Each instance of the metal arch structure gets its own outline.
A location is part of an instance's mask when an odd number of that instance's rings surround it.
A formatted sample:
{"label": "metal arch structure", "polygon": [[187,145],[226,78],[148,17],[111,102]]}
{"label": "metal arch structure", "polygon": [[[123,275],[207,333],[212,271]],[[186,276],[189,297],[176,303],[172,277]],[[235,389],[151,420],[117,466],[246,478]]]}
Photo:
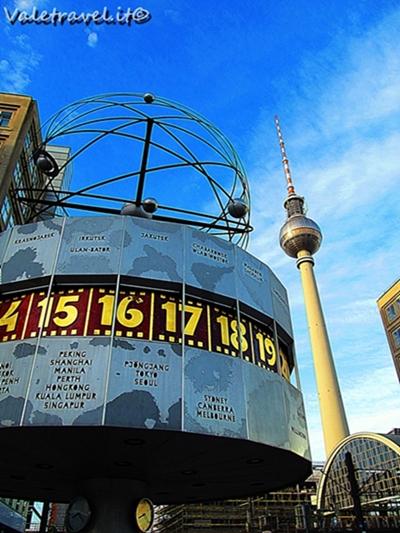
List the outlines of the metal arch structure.
{"label": "metal arch structure", "polygon": [[[78,142],[77,148],[60,168],[47,173],[48,181],[44,191],[36,190],[36,198],[32,198],[32,192],[22,188],[16,191],[19,201],[30,205],[32,214],[31,220],[37,220],[50,210],[61,209],[67,213],[71,210],[116,214],[121,213],[121,205],[133,205],[137,213],[143,212],[145,187],[155,175],[180,172],[183,177],[189,171],[199,179],[207,182],[210,200],[203,211],[174,205],[173,193],[170,201],[156,204],[156,212],[149,215],[155,220],[188,224],[215,235],[220,235],[243,247],[247,245],[249,234],[253,229],[250,224],[250,191],[245,171],[238,155],[230,142],[221,131],[206,119],[188,108],[172,101],[145,93],[109,93],[83,99],[64,107],[45,123],[42,147],[39,152],[46,154],[46,146],[53,144],[69,145],[81,135],[86,137],[85,142]],[[97,144],[113,136],[118,140],[131,142],[142,149],[138,168],[127,168],[125,172],[102,179],[73,190],[58,190],[53,185],[57,174],[83,156]],[[107,188],[130,179],[135,181],[132,196],[116,195],[103,192]],[[231,207],[237,202],[241,203],[242,211],[235,214]]]}
{"label": "metal arch structure", "polygon": [[[340,441],[329,457],[324,467],[323,474],[318,487],[317,496],[317,505],[318,509],[324,509],[324,502],[330,478],[333,478],[335,466],[341,462],[341,456],[351,443],[366,440],[383,445],[393,452],[398,458],[399,463],[400,461],[400,436],[393,434],[382,434],[370,432],[360,432],[349,436]],[[392,473],[398,477],[400,472],[397,468],[397,471]],[[375,459],[372,455],[372,459],[377,462],[380,458]]]}
{"label": "metal arch structure", "polygon": [[347,437],[337,444],[327,461],[318,486],[317,495],[317,507],[321,520],[320,526],[330,530],[333,524],[335,528],[347,528],[351,527],[352,531],[398,531],[400,524],[400,500],[399,496],[400,482],[400,436],[394,431],[387,434],[381,434],[369,432],[357,433]]}

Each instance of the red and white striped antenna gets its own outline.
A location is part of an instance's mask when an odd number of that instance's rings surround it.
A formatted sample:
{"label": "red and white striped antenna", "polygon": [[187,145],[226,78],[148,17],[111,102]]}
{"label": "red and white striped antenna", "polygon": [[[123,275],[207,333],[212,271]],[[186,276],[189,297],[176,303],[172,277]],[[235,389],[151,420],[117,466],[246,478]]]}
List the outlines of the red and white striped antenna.
{"label": "red and white striped antenna", "polygon": [[274,119],[280,146],[281,153],[282,157],[282,162],[285,176],[287,183],[287,187],[288,195],[295,194],[295,190],[294,185],[292,180],[288,157],[287,157],[285,145],[282,134],[279,121],[279,116],[275,115]]}

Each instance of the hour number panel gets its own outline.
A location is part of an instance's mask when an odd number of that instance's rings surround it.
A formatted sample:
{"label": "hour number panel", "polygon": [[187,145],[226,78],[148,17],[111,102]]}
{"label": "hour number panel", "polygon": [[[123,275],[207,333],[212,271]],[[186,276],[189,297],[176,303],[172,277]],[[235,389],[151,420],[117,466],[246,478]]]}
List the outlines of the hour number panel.
{"label": "hour number panel", "polygon": [[20,295],[0,301],[0,342],[29,338],[52,336],[111,336],[181,344],[234,357],[241,357],[245,360],[269,371],[280,372],[285,379],[290,380],[290,349],[283,341],[278,347],[271,327],[241,314],[240,319],[236,307],[225,307],[188,296],[184,305],[179,293],[157,291],[131,287],[121,287],[117,295],[115,288],[86,287],[60,290],[49,293],[40,291]]}
{"label": "hour number panel", "polygon": [[26,325],[26,321],[27,313],[33,294],[26,294],[4,300],[0,302],[0,340],[4,342],[22,338]]}
{"label": "hour number panel", "polygon": [[257,366],[277,372],[277,358],[276,347],[272,330],[266,326],[262,326],[253,324],[252,334],[253,332],[253,343],[255,360],[254,361]]}

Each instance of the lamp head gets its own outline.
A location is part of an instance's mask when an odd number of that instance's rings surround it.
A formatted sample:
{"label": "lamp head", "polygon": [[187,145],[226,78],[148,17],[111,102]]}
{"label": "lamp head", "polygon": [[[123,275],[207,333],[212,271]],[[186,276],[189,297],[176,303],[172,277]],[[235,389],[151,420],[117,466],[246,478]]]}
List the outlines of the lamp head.
{"label": "lamp head", "polygon": [[34,162],[37,168],[47,176],[50,177],[54,177],[58,175],[59,169],[56,161],[47,151],[43,149],[38,149],[33,156]]}

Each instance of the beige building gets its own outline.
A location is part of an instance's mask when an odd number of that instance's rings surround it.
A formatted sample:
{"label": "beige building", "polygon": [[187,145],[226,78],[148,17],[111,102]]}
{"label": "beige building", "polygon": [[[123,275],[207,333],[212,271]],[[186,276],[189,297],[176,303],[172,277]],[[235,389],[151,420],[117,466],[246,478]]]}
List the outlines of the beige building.
{"label": "beige building", "polygon": [[400,278],[393,285],[378,298],[377,302],[390,348],[398,377],[400,382]]}
{"label": "beige building", "polygon": [[43,188],[47,178],[38,171],[33,161],[33,154],[41,143],[40,124],[37,105],[33,98],[28,96],[0,93],[0,214],[0,229],[3,230],[15,224],[22,224],[30,218],[32,207],[18,200],[19,191],[24,189],[29,194],[34,195],[33,189]]}
{"label": "beige building", "polygon": [[35,199],[41,196],[49,200],[55,200],[57,196],[57,191],[64,187],[68,188],[71,178],[71,166],[65,169],[61,166],[69,159],[70,149],[66,147],[54,146],[47,146],[46,150],[54,158],[60,169],[59,174],[52,180],[48,191],[42,192],[49,180],[36,166],[34,162],[34,153],[42,144],[40,121],[37,104],[33,97],[0,92],[0,230],[38,218],[47,218],[56,214],[60,214],[58,208],[50,208],[45,215],[35,218],[35,213],[45,207],[22,199]]}

